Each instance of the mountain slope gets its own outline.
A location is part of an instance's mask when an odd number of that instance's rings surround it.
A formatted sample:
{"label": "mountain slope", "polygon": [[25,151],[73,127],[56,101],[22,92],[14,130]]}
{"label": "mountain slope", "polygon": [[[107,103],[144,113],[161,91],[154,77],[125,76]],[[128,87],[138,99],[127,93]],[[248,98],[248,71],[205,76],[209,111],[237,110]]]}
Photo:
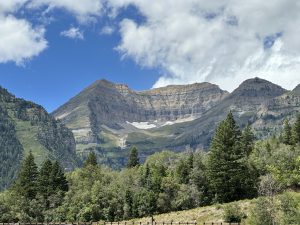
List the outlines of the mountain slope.
{"label": "mountain slope", "polygon": [[155,152],[165,149],[176,151],[182,151],[187,148],[207,148],[216,126],[227,114],[231,110],[242,127],[251,123],[258,138],[264,138],[282,129],[283,119],[292,117],[300,110],[300,97],[299,86],[292,91],[288,91],[268,81],[258,78],[247,80],[231,93],[221,90],[215,85],[207,83],[172,86],[140,92],[131,91],[126,85],[116,84],[103,80],[95,82],[53,113],[55,117],[61,119],[63,123],[72,130],[75,136],[77,153],[84,157],[89,150],[97,150],[100,161],[114,166],[119,165],[125,165],[129,147],[134,146],[138,147],[142,159]]}
{"label": "mountain slope", "polygon": [[23,157],[31,151],[35,157],[37,163],[40,164],[47,158],[54,160],[58,160],[68,171],[78,165],[78,160],[75,151],[75,142],[72,132],[65,127],[62,123],[58,122],[51,116],[40,106],[30,102],[17,98],[2,88],[0,88],[0,159],[1,163],[0,168],[0,189],[8,187],[16,176],[19,167]]}
{"label": "mountain slope", "polygon": [[[103,159],[118,157],[118,162],[123,160],[127,153],[121,149],[127,148],[126,142],[127,138],[131,133],[140,132],[142,134],[151,128],[163,127],[171,124],[193,120],[200,117],[207,110],[217,104],[229,94],[225,91],[221,90],[218,86],[212,84],[206,83],[187,85],[170,86],[151,90],[138,92],[131,90],[125,85],[119,84],[115,84],[105,80],[100,80],[91,85],[58,109],[52,114],[57,118],[61,120],[68,128],[72,129],[76,140],[78,153],[84,156],[90,149],[96,149]],[[106,162],[112,164],[116,162]]]}
{"label": "mountain slope", "polygon": [[[288,92],[286,90],[270,82],[257,78],[244,81],[241,85],[218,104],[208,110],[199,118],[193,121],[175,125],[153,131],[152,135],[161,132],[165,133],[165,142],[169,144],[166,148],[175,150],[179,149],[183,149],[187,146],[191,146],[194,148],[198,147],[203,148],[207,148],[214,131],[218,123],[225,118],[229,111],[232,111],[237,121],[242,127],[248,124],[252,124],[258,137],[261,138],[268,136],[268,134],[273,132],[273,130],[269,132],[265,130],[267,124],[268,125],[272,126],[274,121],[267,121],[268,117],[262,110],[263,106],[278,97]],[[138,140],[131,135],[127,140],[133,145],[139,146]],[[157,143],[158,139],[151,139],[151,143]],[[143,139],[150,140],[149,137],[144,136]]]}

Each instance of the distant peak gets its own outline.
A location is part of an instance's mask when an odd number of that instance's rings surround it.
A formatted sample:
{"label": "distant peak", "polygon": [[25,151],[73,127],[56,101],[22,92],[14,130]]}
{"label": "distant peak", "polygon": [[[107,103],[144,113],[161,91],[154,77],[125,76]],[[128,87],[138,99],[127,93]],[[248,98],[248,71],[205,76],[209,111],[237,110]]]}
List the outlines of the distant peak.
{"label": "distant peak", "polygon": [[275,97],[283,94],[287,91],[286,90],[280,86],[273,83],[269,81],[256,77],[255,78],[249,79],[244,81],[238,88],[234,90],[232,94],[235,95],[251,97]]}
{"label": "distant peak", "polygon": [[271,82],[267,80],[257,77],[254,78],[251,78],[244,81],[242,84],[264,84],[262,83],[267,84],[269,84],[276,85]]}
{"label": "distant peak", "polygon": [[114,88],[119,89],[129,89],[128,85],[124,84],[115,83],[111,81],[109,81],[105,79],[100,79],[102,80],[98,80],[93,83],[90,87],[90,88],[97,87],[99,87]]}
{"label": "distant peak", "polygon": [[300,94],[300,84],[298,85],[293,89],[293,93]]}
{"label": "distant peak", "polygon": [[283,89],[282,87],[267,80],[259,78],[260,77],[256,77],[254,78],[248,79],[243,82],[238,88],[239,90],[239,88],[252,87],[260,88],[265,87],[271,87]]}
{"label": "distant peak", "polygon": [[94,85],[94,86],[98,85],[102,85],[109,86],[116,84],[112,82],[105,79],[100,79],[102,80],[98,80],[93,83],[92,86]]}

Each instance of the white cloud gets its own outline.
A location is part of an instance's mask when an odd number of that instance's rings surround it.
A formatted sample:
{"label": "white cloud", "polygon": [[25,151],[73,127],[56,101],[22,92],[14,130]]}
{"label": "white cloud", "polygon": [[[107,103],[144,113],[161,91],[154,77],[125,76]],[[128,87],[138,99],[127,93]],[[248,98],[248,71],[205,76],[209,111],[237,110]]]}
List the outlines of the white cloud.
{"label": "white cloud", "polygon": [[45,30],[39,27],[33,27],[27,20],[18,19],[13,16],[4,16],[0,15],[0,63],[5,63],[11,61],[15,62],[18,64],[22,64],[25,60],[29,60],[33,57],[39,55],[43,50],[47,48],[47,42],[44,38],[44,34]]}
{"label": "white cloud", "polygon": [[109,35],[113,34],[115,30],[114,27],[110,26],[105,26],[101,29],[100,33],[105,35]]}
{"label": "white cloud", "polygon": [[75,15],[79,22],[84,23],[91,21],[100,16],[103,9],[103,1],[105,0],[30,0],[30,3],[28,7],[37,8],[44,6],[48,7],[48,11],[51,11],[51,9],[55,9],[57,8],[64,9],[70,12]]}
{"label": "white cloud", "polygon": [[226,0],[222,1],[216,0],[154,0],[150,2],[146,0],[109,0],[109,5],[116,11],[133,4],[146,19],[146,23],[125,18],[120,24],[121,42],[117,49],[125,56],[131,58],[141,66],[159,68],[163,74],[153,87],[164,86],[170,84],[180,84],[207,81],[220,84],[225,89],[232,90],[243,80],[256,76],[264,78],[280,84],[287,88],[293,88],[295,84],[300,83],[300,32],[298,28],[300,24],[300,2],[293,0],[275,0],[271,3],[258,0],[247,1],[242,3],[238,0]]}
{"label": "white cloud", "polygon": [[25,4],[28,0],[1,0],[0,3],[0,14],[8,13],[9,12],[13,12],[19,9],[19,7],[20,7]]}
{"label": "white cloud", "polygon": [[[44,10],[43,6],[47,8],[46,12],[52,13],[52,9],[63,9],[73,14],[80,23],[86,23],[101,15],[102,7],[102,0],[0,0],[0,63],[4,63],[12,61],[18,64],[23,64],[24,61],[29,60],[33,57],[38,55],[47,48],[47,41],[45,38],[45,26],[32,25],[28,19],[21,19],[16,17],[15,14],[21,9],[27,10],[29,13],[31,9],[38,9],[35,13],[43,15],[46,11],[40,11],[40,9]],[[83,33],[77,28],[71,28],[70,30],[62,32],[62,35],[71,38],[83,39]]]}
{"label": "white cloud", "polygon": [[60,35],[68,38],[74,39],[78,39],[82,40],[84,39],[84,35],[82,31],[78,28],[72,27],[69,29],[61,32]]}

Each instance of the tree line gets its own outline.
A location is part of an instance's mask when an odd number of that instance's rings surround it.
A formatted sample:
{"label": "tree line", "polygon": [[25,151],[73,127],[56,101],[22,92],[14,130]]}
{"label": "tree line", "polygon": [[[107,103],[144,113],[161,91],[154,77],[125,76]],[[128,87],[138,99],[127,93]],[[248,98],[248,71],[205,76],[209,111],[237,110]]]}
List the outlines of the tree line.
{"label": "tree line", "polygon": [[297,189],[300,185],[300,151],[299,142],[287,143],[285,138],[287,134],[295,140],[300,136],[300,129],[296,128],[300,123],[300,116],[298,116],[296,122],[287,129],[285,124],[282,134],[263,141],[256,141],[251,126],[246,126],[242,131],[237,124],[231,111],[225,120],[220,123],[212,140],[209,152],[199,151],[188,151],[178,154],[166,150],[151,156],[142,164],[139,162],[138,151],[134,146],[130,152],[127,167],[120,171],[115,171],[97,163],[96,153],[91,152],[84,164],[83,168],[79,168],[72,172],[65,174],[57,162],[45,161],[39,170],[35,164],[31,153],[23,162],[18,178],[10,189],[0,195],[0,222],[29,221],[97,221],[101,220],[116,221],[146,216],[173,211],[182,210],[219,203],[225,203],[259,196],[262,182],[266,177],[270,177],[279,184],[281,190],[292,188]]}

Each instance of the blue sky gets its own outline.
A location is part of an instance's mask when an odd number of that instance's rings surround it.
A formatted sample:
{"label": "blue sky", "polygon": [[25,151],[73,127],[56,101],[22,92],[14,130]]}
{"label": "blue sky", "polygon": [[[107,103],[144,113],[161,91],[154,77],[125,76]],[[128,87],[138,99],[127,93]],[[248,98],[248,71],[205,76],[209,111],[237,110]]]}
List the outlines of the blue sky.
{"label": "blue sky", "polygon": [[[110,35],[101,34],[101,27],[109,21],[103,19],[101,22],[87,25],[79,25],[75,18],[64,12],[59,11],[54,14],[56,20],[47,26],[47,31],[45,36],[48,41],[48,48],[37,57],[35,57],[23,65],[19,66],[12,62],[0,64],[0,85],[6,88],[15,95],[42,105],[50,112],[54,110],[90,84],[99,79],[106,79],[115,82],[128,84],[129,87],[136,90],[150,89],[158,78],[158,71],[154,69],[144,68],[136,64],[130,58],[122,59],[119,52],[115,48],[121,39],[117,33]],[[70,25],[81,26],[84,31],[84,40],[74,39],[63,37],[59,34],[64,30],[69,29]],[[133,17],[140,19],[131,12],[126,9],[122,14],[127,17]]]}
{"label": "blue sky", "polygon": [[163,0],[117,0],[0,0],[0,85],[19,97],[41,104],[50,112],[78,93],[85,87],[99,79],[106,79],[114,82],[127,84],[132,89],[141,90],[175,84],[186,84],[205,81],[217,84],[223,89],[232,91],[244,80],[255,77],[260,77],[292,90],[300,81],[300,47],[298,27],[300,26],[300,4],[294,0],[276,0],[271,5],[259,0],[253,0],[242,3],[238,0]]}

